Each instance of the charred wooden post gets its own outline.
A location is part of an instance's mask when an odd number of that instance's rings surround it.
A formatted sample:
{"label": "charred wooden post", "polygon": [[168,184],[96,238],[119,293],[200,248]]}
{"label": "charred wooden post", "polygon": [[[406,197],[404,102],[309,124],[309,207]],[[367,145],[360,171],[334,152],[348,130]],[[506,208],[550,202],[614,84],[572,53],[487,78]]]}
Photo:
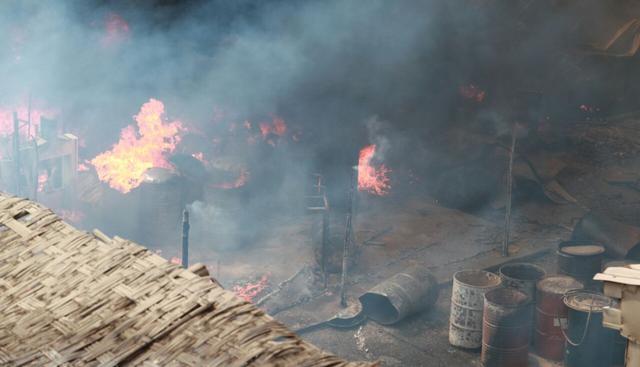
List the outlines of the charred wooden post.
{"label": "charred wooden post", "polygon": [[321,268],[323,276],[324,288],[326,289],[328,284],[327,259],[327,251],[329,244],[329,210],[327,204],[327,209],[323,212],[322,221],[322,240],[321,249]]}
{"label": "charred wooden post", "polygon": [[511,213],[512,199],[513,169],[513,165],[516,143],[516,124],[514,123],[512,127],[511,136],[511,144],[509,153],[509,157],[507,173],[507,189],[505,209],[505,218],[504,235],[502,249],[502,256],[506,257],[509,256],[509,243],[510,233]]}
{"label": "charred wooden post", "polygon": [[343,307],[347,306],[345,290],[346,290],[346,285],[348,274],[348,268],[350,249],[350,245],[352,241],[352,233],[353,229],[352,222],[355,191],[357,190],[357,183],[358,171],[357,166],[353,168],[352,177],[349,189],[347,209],[345,238],[344,243],[342,265],[341,285],[340,294],[340,302]]}
{"label": "charred wooden post", "polygon": [[311,201],[307,207],[307,210],[311,212],[317,212],[321,211],[322,215],[320,249],[319,255],[320,259],[318,260],[321,270],[323,278],[323,287],[326,289],[328,281],[328,267],[327,263],[329,255],[328,251],[330,243],[330,208],[326,192],[326,188],[323,184],[323,176],[319,173],[314,174],[317,180],[314,186],[316,191],[313,196],[308,196],[307,199]]}
{"label": "charred wooden post", "polygon": [[188,268],[189,258],[189,231],[190,227],[189,218],[189,213],[186,209],[183,211],[182,228],[182,265],[184,268]]}

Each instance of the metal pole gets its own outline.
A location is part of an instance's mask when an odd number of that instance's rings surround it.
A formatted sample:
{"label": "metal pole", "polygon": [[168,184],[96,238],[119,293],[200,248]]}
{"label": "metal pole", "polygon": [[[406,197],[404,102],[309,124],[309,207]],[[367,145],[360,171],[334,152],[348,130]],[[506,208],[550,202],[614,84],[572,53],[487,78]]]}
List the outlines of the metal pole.
{"label": "metal pole", "polygon": [[345,238],[344,243],[342,265],[341,287],[340,292],[340,300],[342,308],[347,306],[346,296],[345,292],[348,273],[349,251],[352,238],[352,226],[353,204],[355,193],[354,191],[357,190],[357,182],[358,172],[357,167],[353,167],[352,178],[349,189],[347,208],[346,225]]}
{"label": "metal pole", "polygon": [[326,263],[327,261],[327,251],[329,240],[329,210],[326,206],[322,216],[322,227],[321,260],[321,265],[323,277],[324,285],[325,290],[328,284],[328,275]]}
{"label": "metal pole", "polygon": [[512,127],[511,138],[511,145],[509,154],[509,158],[507,174],[507,189],[505,209],[505,218],[504,235],[502,249],[502,256],[505,257],[509,256],[509,240],[510,234],[511,212],[512,200],[513,166],[513,162],[515,153],[516,141],[516,124],[514,123]]}
{"label": "metal pole", "polygon": [[19,125],[19,121],[18,117],[17,112],[13,111],[13,125],[14,129],[13,136],[13,154],[15,174],[14,183],[15,181],[15,195],[20,197],[20,187],[21,189],[20,178],[21,165],[20,162],[20,146]]}
{"label": "metal pole", "polygon": [[188,268],[189,258],[189,231],[190,227],[189,220],[189,213],[186,209],[183,211],[182,228],[182,265],[184,268]]}

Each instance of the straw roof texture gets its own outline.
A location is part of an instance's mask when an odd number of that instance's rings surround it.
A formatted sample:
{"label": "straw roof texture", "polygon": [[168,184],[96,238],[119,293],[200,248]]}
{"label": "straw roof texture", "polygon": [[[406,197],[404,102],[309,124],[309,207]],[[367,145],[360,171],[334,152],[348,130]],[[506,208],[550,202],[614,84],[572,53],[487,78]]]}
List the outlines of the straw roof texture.
{"label": "straw roof texture", "polygon": [[208,277],[202,277],[169,262],[138,244],[116,237],[112,239],[97,231],[90,233],[80,231],[63,221],[50,210],[36,203],[0,193],[0,365],[5,366],[318,366],[367,366],[371,364],[344,362],[299,339],[282,325],[251,304],[243,301]]}

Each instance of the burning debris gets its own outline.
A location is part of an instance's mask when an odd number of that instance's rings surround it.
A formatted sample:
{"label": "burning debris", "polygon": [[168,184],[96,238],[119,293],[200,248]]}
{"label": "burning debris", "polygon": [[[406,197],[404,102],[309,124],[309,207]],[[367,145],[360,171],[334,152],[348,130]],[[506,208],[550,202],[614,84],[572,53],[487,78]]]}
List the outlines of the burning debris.
{"label": "burning debris", "polygon": [[101,154],[90,161],[95,168],[101,181],[108,183],[110,187],[126,194],[143,183],[143,175],[148,169],[156,167],[161,168],[171,168],[166,156],[175,150],[180,138],[179,134],[183,129],[182,123],[178,121],[165,122],[164,105],[161,101],[151,99],[142,106],[139,113],[135,116],[136,126],[131,125],[122,130],[119,142],[115,144],[111,150]]}
{"label": "burning debris", "polygon": [[237,284],[232,287],[232,291],[239,297],[248,302],[253,302],[257,297],[265,292],[269,285],[269,277],[266,273],[258,280],[254,281],[250,281],[243,284]]}
{"label": "burning debris", "polygon": [[358,165],[358,190],[381,196],[387,195],[391,187],[390,182],[389,174],[391,171],[383,164],[376,166],[372,163],[376,153],[376,144],[368,145],[360,151]]}
{"label": "burning debris", "polygon": [[459,93],[463,98],[479,103],[483,102],[486,96],[485,91],[473,84],[465,85],[459,87]]}

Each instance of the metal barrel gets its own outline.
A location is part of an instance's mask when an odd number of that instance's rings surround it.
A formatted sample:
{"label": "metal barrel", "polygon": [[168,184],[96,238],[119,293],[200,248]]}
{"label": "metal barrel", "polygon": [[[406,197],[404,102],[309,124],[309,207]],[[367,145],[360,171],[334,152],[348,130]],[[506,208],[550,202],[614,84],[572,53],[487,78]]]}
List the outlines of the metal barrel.
{"label": "metal barrel", "polygon": [[501,286],[501,278],[495,274],[486,271],[478,270],[465,270],[454,273],[451,301],[449,340],[450,344],[457,347],[472,349],[480,348],[482,344],[482,324],[484,300],[485,293]]}
{"label": "metal barrel", "polygon": [[408,316],[429,309],[437,301],[438,293],[438,286],[435,278],[428,270],[423,267],[410,267],[404,271],[395,275],[383,282],[377,285],[367,292],[362,295],[359,299],[363,307],[363,312],[371,319],[381,324],[386,325],[394,324]]}
{"label": "metal barrel", "polygon": [[568,329],[564,363],[565,367],[610,367],[615,357],[614,341],[617,331],[603,327],[602,323],[604,307],[615,305],[614,301],[600,293],[586,290],[569,291],[564,297],[564,302],[568,309]]}
{"label": "metal barrel", "polygon": [[593,281],[593,277],[601,270],[602,262],[605,250],[604,246],[596,242],[578,241],[566,241],[559,243],[557,251],[557,267],[558,273],[570,276],[584,284],[585,288],[593,288],[602,284]]}
{"label": "metal barrel", "polygon": [[499,268],[499,273],[504,287],[517,289],[523,292],[533,300],[535,299],[536,291],[536,285],[539,280],[543,278],[546,274],[545,270],[536,265],[528,263],[512,263],[510,264],[506,264]]}
{"label": "metal barrel", "polygon": [[582,289],[583,285],[572,277],[561,275],[554,275],[545,277],[537,283],[534,342],[534,344],[537,354],[544,358],[557,361],[562,361],[564,357],[564,349],[565,339],[563,335],[563,330],[566,329],[568,309],[563,301],[564,294],[569,291]]}
{"label": "metal barrel", "polygon": [[497,288],[486,293],[484,305],[481,362],[484,367],[526,367],[528,363],[528,354],[531,331],[531,321],[532,317],[531,298],[522,291],[512,288]]}

